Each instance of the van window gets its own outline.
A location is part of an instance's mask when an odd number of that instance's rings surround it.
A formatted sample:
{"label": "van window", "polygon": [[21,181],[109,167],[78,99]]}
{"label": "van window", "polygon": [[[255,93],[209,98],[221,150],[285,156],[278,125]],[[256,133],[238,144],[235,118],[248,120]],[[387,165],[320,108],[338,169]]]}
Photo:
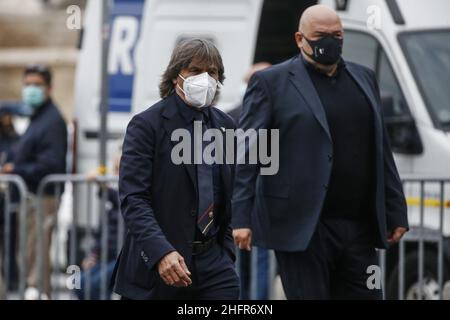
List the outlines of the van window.
{"label": "van window", "polygon": [[393,103],[391,110],[385,110],[385,117],[395,116],[410,115],[407,105],[397,80],[384,50],[378,42],[373,36],[357,31],[346,31],[345,34],[343,55],[346,60],[361,64],[375,71],[380,89],[381,98],[391,98]]}
{"label": "van window", "polygon": [[399,38],[400,42],[419,88],[430,113],[432,119],[436,127],[446,131],[450,131],[450,62],[450,29],[439,29],[435,30],[426,30],[400,33]]}
{"label": "van window", "polygon": [[388,114],[384,114],[385,117],[389,117],[410,115],[406,102],[390,64],[388,59],[384,51],[380,49],[379,59],[377,67],[377,79],[379,84],[381,97],[385,97],[389,96],[393,101],[392,108]]}
{"label": "van window", "polygon": [[378,49],[378,44],[375,38],[367,35],[360,32],[356,32],[350,31],[345,30],[344,37],[343,55],[346,60],[358,63],[368,67],[373,70],[377,69],[376,68],[376,57]]}
{"label": "van window", "polygon": [[422,146],[418,132],[413,118],[407,104],[400,86],[387,56],[384,50],[377,40],[373,36],[359,31],[345,30],[344,41],[343,56],[345,60],[361,64],[375,71],[380,90],[382,101],[383,113],[392,148],[394,152],[409,154],[420,154],[422,151]]}
{"label": "van window", "polygon": [[385,110],[385,117],[406,115],[410,116],[409,110],[398,82],[384,50],[378,42],[373,36],[357,31],[345,31],[343,53],[344,59],[361,64],[375,71],[380,89],[381,98],[391,98],[393,103],[391,110]]}

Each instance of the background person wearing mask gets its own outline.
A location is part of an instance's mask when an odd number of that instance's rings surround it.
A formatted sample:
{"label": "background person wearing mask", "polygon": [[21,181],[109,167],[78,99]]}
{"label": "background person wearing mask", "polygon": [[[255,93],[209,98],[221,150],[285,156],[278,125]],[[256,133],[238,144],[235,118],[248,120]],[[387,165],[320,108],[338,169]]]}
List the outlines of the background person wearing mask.
{"label": "background person wearing mask", "polygon": [[368,289],[367,267],[379,264],[375,248],[387,248],[390,243],[398,242],[408,227],[406,204],[397,170],[394,162],[382,116],[380,95],[374,72],[360,65],[343,61],[341,55],[344,35],[340,19],[330,7],[317,5],[304,10],[295,38],[301,53],[292,59],[257,73],[251,79],[244,101],[240,124],[242,129],[255,128],[278,129],[280,137],[279,172],[273,176],[260,176],[258,165],[237,165],[233,198],[233,222],[235,241],[240,248],[250,249],[252,244],[274,249],[278,262],[283,286],[288,299],[382,299],[381,289]]}
{"label": "background person wearing mask", "polygon": [[[175,164],[171,152],[177,142],[171,140],[172,134],[177,129],[188,130],[191,145],[193,145],[194,120],[200,129],[215,128],[221,131],[235,128],[233,120],[213,105],[218,95],[218,85],[224,81],[224,68],[219,51],[210,41],[197,38],[182,41],[176,46],[160,83],[161,101],[133,117],[128,126],[124,142],[120,168],[119,190],[122,213],[128,230],[122,252],[117,264],[117,275],[115,281],[115,292],[121,295],[123,299],[197,299],[201,300],[234,299],[239,298],[239,282],[234,267],[235,254],[230,224],[231,190],[234,167],[228,164],[206,163],[202,156],[201,163],[195,164],[191,156],[186,162]],[[204,152],[205,143],[193,147],[194,152]]]}
{"label": "background person wearing mask", "polygon": [[[245,93],[248,85],[248,83],[251,77],[255,72],[263,70],[271,66],[272,65],[268,62],[260,62],[253,64],[250,68],[246,73],[243,79],[243,81],[240,92],[241,92],[241,98],[243,99]],[[238,123],[239,119],[242,109],[242,100],[237,106],[228,112],[229,115]]]}
{"label": "background person wearing mask", "polygon": [[[66,173],[67,131],[65,121],[51,99],[51,92],[52,76],[49,68],[43,65],[31,65],[25,69],[23,79],[23,101],[30,111],[30,123],[27,129],[20,139],[13,153],[12,161],[3,165],[1,173],[20,175],[26,182],[30,195],[29,204],[30,211],[27,216],[28,255],[27,260],[27,284],[26,299],[37,299],[37,280],[41,275],[37,274],[36,256],[37,224],[34,208],[35,193],[41,180],[48,174]],[[44,292],[47,298],[50,298],[51,291],[50,276],[51,269],[50,262],[50,248],[54,217],[57,212],[58,199],[53,196],[55,189],[51,186],[45,190],[46,196],[42,199],[44,219],[44,255],[43,259],[44,263]]]}

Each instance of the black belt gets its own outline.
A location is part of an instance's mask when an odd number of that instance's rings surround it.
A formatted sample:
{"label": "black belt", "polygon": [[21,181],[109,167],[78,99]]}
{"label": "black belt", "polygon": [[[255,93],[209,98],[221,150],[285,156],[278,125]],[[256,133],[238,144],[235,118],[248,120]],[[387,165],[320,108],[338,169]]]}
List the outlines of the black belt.
{"label": "black belt", "polygon": [[216,242],[216,237],[214,237],[204,241],[196,241],[192,242],[192,255],[197,255],[202,253],[205,252],[213,247]]}

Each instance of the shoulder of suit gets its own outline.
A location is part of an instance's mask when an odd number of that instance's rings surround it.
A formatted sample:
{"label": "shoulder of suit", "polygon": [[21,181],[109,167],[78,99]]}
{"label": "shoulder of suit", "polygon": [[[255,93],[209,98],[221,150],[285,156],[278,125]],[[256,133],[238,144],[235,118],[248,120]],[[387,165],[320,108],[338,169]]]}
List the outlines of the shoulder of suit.
{"label": "shoulder of suit", "polygon": [[228,114],[224,112],[216,107],[211,108],[211,111],[214,112],[217,117],[221,120],[226,123],[227,127],[235,127],[235,122],[233,118]]}
{"label": "shoulder of suit", "polygon": [[265,69],[255,72],[256,75],[259,75],[265,77],[269,77],[283,73],[290,70],[290,65],[294,59],[298,57],[294,57],[277,64],[275,64]]}
{"label": "shoulder of suit", "polygon": [[375,72],[371,69],[365,66],[364,65],[349,61],[345,61],[347,68],[351,68],[354,70],[356,70],[365,74],[372,78],[373,77],[375,76]]}
{"label": "shoulder of suit", "polygon": [[41,118],[45,121],[45,122],[50,123],[51,126],[60,125],[66,125],[66,123],[58,107],[52,102],[51,102],[48,108],[43,112],[45,112],[45,116]]}
{"label": "shoulder of suit", "polygon": [[147,120],[150,120],[155,117],[160,116],[164,108],[167,104],[167,97],[166,99],[162,99],[152,105],[144,110],[136,114],[134,117],[140,117]]}
{"label": "shoulder of suit", "polygon": [[162,121],[162,113],[164,109],[167,105],[167,97],[166,99],[162,99],[152,105],[144,110],[140,112],[135,114],[130,121],[129,125],[133,123],[135,124],[140,123],[144,124],[144,128],[155,130],[153,131],[158,131],[161,125]]}

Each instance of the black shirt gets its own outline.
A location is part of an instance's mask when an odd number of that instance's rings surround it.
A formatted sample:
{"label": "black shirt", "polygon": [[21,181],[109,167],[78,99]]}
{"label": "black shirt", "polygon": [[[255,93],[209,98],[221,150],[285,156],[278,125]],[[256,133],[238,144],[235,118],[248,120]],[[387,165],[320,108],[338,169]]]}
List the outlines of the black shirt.
{"label": "black shirt", "polygon": [[326,198],[321,215],[326,217],[359,218],[369,216],[367,211],[372,208],[374,179],[374,165],[373,161],[374,155],[374,129],[373,110],[367,98],[362,90],[347,71],[344,61],[340,59],[336,74],[331,77],[319,71],[302,57],[303,62],[307,67],[308,72],[324,108],[333,143],[333,155],[331,159],[333,165]]}

